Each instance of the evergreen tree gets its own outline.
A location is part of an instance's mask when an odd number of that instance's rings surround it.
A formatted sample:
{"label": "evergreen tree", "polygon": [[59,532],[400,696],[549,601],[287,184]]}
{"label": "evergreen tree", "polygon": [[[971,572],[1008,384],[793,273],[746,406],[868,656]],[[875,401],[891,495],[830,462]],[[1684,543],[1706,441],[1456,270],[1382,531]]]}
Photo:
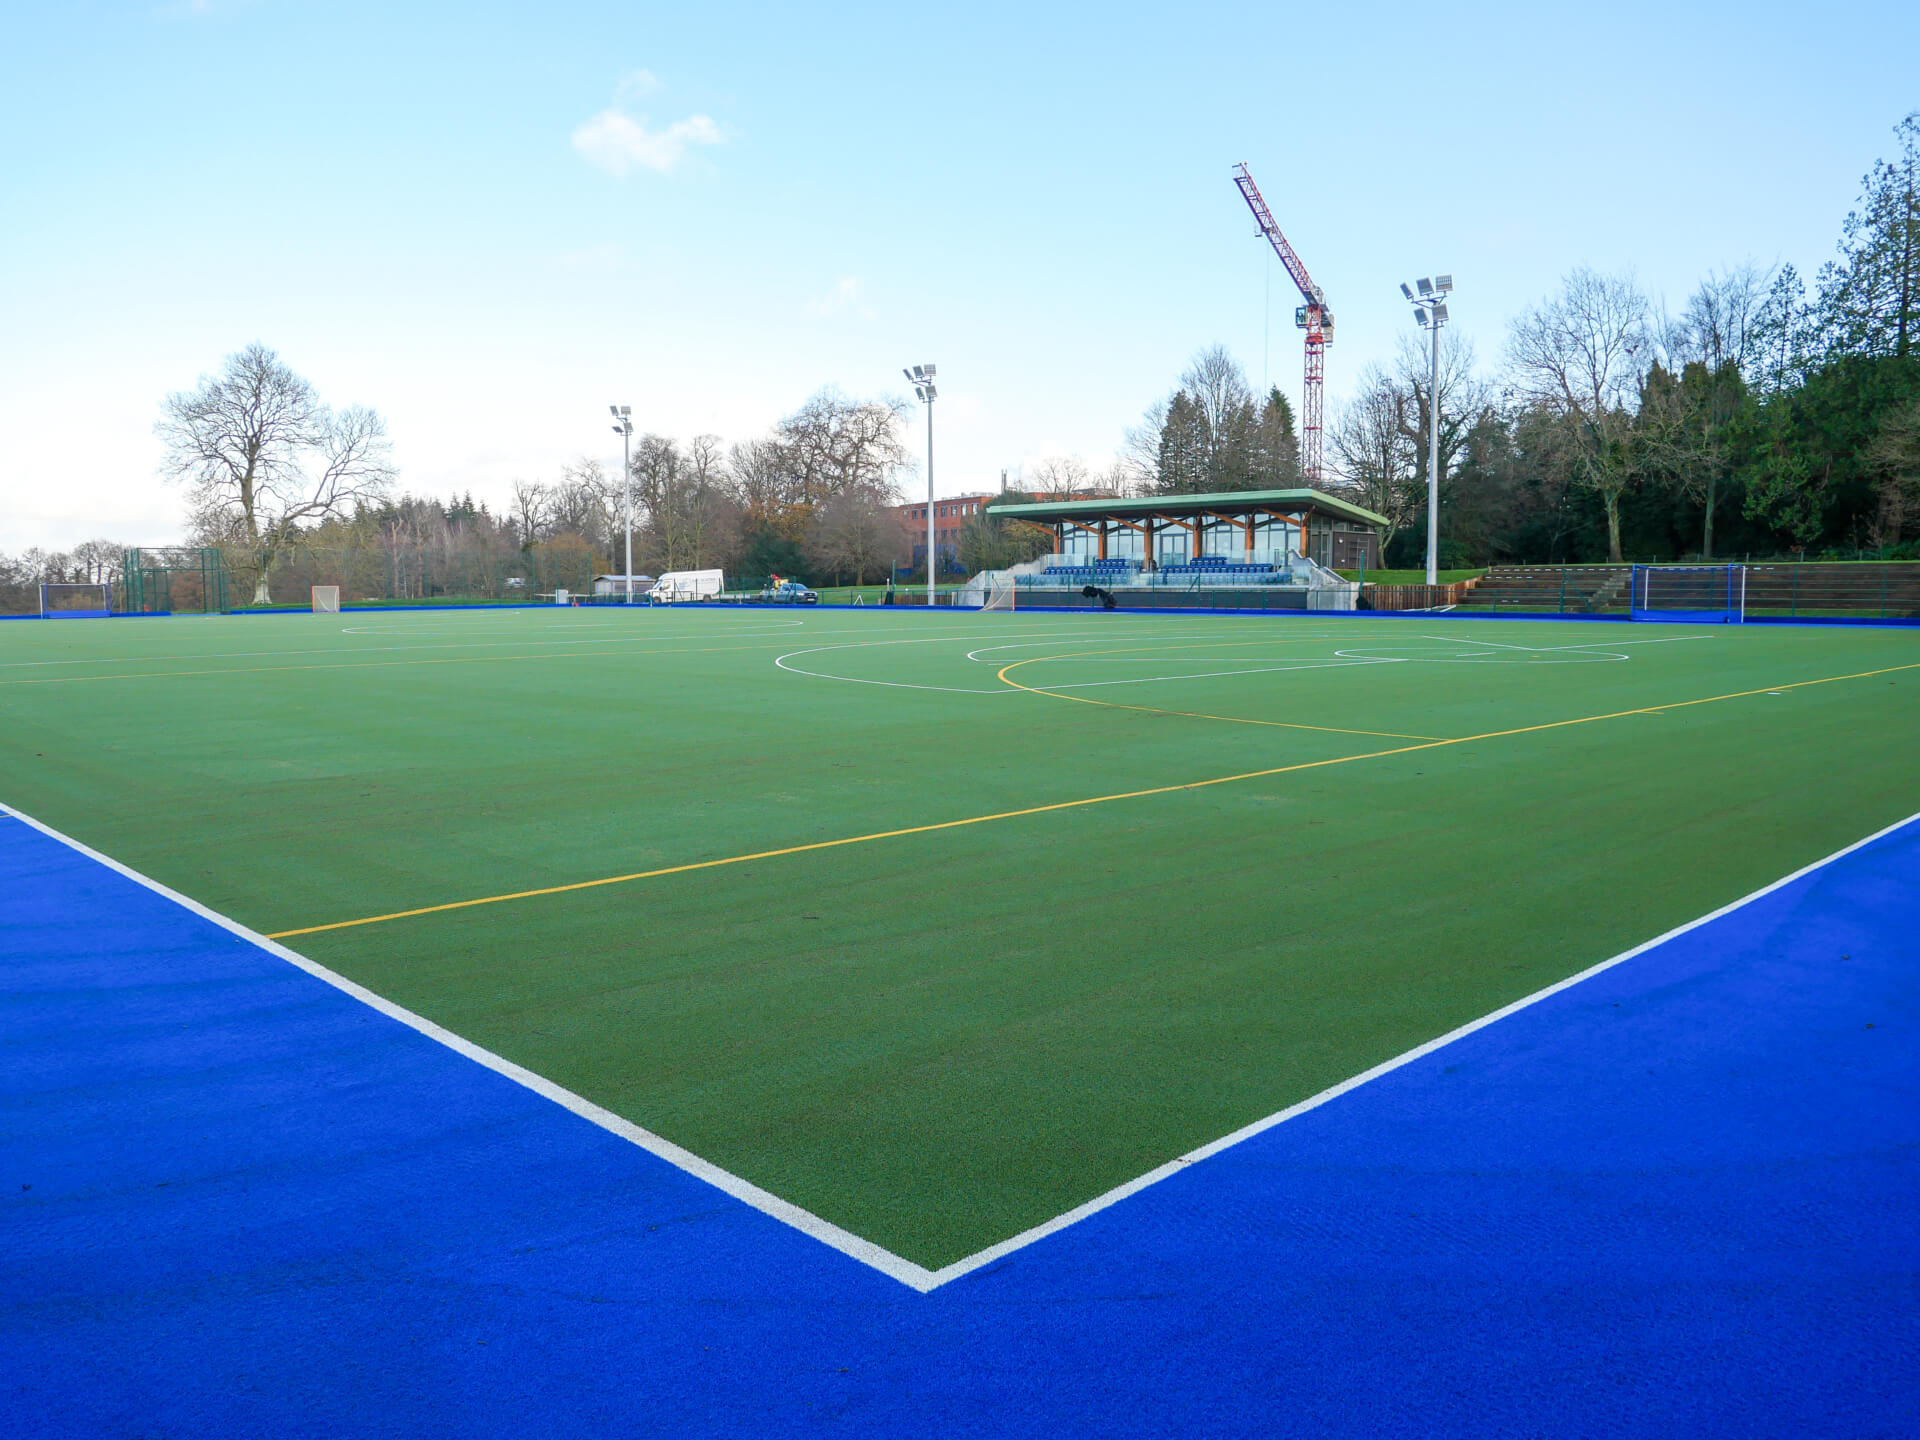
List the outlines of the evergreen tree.
{"label": "evergreen tree", "polygon": [[1878,161],[1863,180],[1860,206],[1846,216],[1839,245],[1840,259],[1825,264],[1820,272],[1818,314],[1827,353],[1905,357],[1914,353],[1920,322],[1920,111],[1908,115],[1895,129],[1901,147],[1897,159]]}
{"label": "evergreen tree", "polygon": [[1204,414],[1194,399],[1184,389],[1176,392],[1168,406],[1161,432],[1155,487],[1162,494],[1193,493],[1204,491],[1208,486],[1210,439]]}
{"label": "evergreen tree", "polygon": [[1254,435],[1254,448],[1250,488],[1269,489],[1297,488],[1303,483],[1299,444],[1291,405],[1278,387],[1272,387],[1263,405]]}
{"label": "evergreen tree", "polygon": [[1771,282],[1754,325],[1755,368],[1750,378],[1763,391],[1776,392],[1799,384],[1814,361],[1811,307],[1807,304],[1804,283],[1792,264],[1783,265]]}
{"label": "evergreen tree", "polygon": [[1804,546],[1860,544],[1869,539],[1882,496],[1882,477],[1873,463],[1873,448],[1890,419],[1920,398],[1920,359],[1841,357],[1813,372],[1802,386],[1767,397],[1741,424],[1737,437],[1747,513]]}

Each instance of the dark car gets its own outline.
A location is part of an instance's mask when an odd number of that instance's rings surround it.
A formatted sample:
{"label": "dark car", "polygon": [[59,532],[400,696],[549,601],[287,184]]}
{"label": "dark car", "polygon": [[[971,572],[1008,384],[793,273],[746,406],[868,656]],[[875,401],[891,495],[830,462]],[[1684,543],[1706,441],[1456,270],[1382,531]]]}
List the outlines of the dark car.
{"label": "dark car", "polygon": [[816,604],[820,602],[817,592],[796,581],[782,581],[779,585],[767,587],[760,592],[760,599],[763,603],[782,604]]}

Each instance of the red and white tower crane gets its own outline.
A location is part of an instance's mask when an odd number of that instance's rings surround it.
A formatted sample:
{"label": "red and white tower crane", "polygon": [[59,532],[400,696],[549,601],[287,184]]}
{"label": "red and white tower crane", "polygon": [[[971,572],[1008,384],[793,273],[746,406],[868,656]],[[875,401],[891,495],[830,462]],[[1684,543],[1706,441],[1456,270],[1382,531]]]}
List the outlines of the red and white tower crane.
{"label": "red and white tower crane", "polygon": [[1313,282],[1301,260],[1276,223],[1244,163],[1236,166],[1235,182],[1252,211],[1261,230],[1279,256],[1306,303],[1296,309],[1296,325],[1306,332],[1304,377],[1301,399],[1301,445],[1303,470],[1309,486],[1319,486],[1323,470],[1323,372],[1325,347],[1332,342],[1334,319],[1321,288]]}

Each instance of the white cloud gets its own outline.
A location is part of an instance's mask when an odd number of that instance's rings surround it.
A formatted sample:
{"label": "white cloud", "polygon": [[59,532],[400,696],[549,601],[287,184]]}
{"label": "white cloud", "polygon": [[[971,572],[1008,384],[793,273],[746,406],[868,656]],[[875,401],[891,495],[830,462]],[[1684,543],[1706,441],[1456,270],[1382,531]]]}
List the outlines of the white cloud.
{"label": "white cloud", "polygon": [[831,292],[824,298],[809,301],[806,308],[810,314],[822,317],[831,316],[853,310],[863,318],[873,318],[872,311],[859,303],[860,283],[857,276],[844,276],[839,279]]}
{"label": "white cloud", "polygon": [[616,86],[615,95],[616,103],[649,95],[661,89],[661,82],[653,73],[645,69],[637,69],[621,77]]}
{"label": "white cloud", "polygon": [[655,130],[644,116],[630,116],[616,106],[604,110],[581,125],[572,136],[572,145],[589,163],[620,177],[637,168],[668,174],[678,165],[690,145],[720,145],[725,139],[713,119],[698,113]]}

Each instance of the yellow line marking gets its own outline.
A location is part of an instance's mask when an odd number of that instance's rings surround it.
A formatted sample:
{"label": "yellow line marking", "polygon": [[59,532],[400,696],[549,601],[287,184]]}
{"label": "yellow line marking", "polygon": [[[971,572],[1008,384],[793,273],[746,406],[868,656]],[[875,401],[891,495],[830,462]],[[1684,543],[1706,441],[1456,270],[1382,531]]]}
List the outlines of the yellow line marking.
{"label": "yellow line marking", "polygon": [[1920,662],[1864,672],[1526,726],[1451,739],[1442,739],[1372,752],[1297,763],[1212,778],[1086,798],[665,867],[633,873],[452,902],[271,933],[268,938],[276,940],[494,904],[613,885],[906,836],[917,835],[1126,800],[1194,790],[1270,776],[1641,715],[1770,693],[1920,669]]}
{"label": "yellow line marking", "polygon": [[[1397,732],[1384,732],[1214,715],[1127,704],[1076,695],[1068,695],[1024,685],[1008,677],[1008,671],[1025,665],[1063,659],[1101,658],[1105,655],[1131,653],[1128,649],[1072,653],[1030,658],[1010,663],[998,670],[996,678],[1015,689],[1046,696],[1104,707],[1186,718],[1198,718],[1230,723],[1385,738],[1396,738],[1431,741],[1443,738]],[[1236,642],[1224,640],[1197,645],[1133,647],[1137,649],[1212,648]],[[1328,666],[1327,668],[1351,668],[1340,666]]]}

